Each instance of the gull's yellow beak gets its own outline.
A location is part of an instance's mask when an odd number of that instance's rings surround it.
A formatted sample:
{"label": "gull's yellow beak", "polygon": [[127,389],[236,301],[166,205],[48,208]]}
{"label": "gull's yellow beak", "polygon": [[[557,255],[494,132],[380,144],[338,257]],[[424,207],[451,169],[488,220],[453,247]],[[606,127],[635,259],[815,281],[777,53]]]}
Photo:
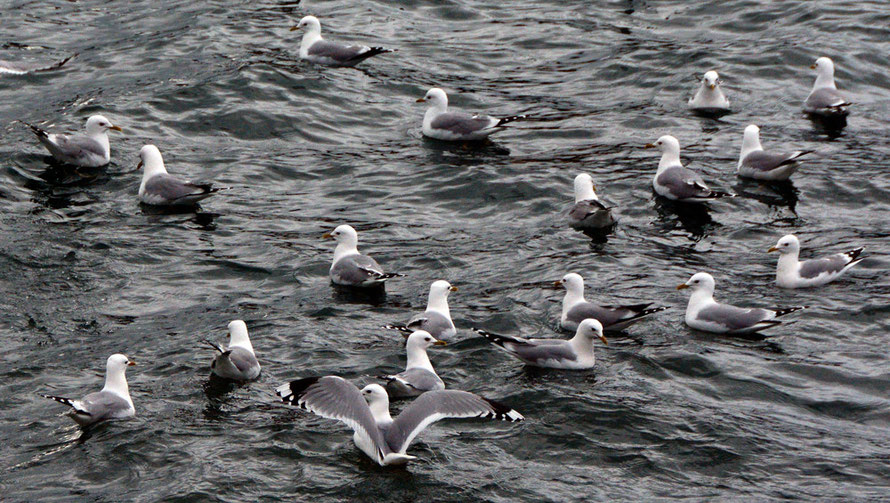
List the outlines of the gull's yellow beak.
{"label": "gull's yellow beak", "polygon": [[457,292],[458,290],[459,289],[455,286],[451,286],[449,290],[452,292]]}
{"label": "gull's yellow beak", "polygon": [[118,126],[114,125],[113,125],[108,128],[110,130],[116,130],[114,131],[122,132],[122,128]]}
{"label": "gull's yellow beak", "polygon": [[656,148],[656,145],[655,145],[651,143],[646,143],[648,144],[644,145],[644,148]]}
{"label": "gull's yellow beak", "polygon": [[779,250],[775,245],[767,250],[768,253],[775,252]]}
{"label": "gull's yellow beak", "polygon": [[553,284],[554,287],[558,287],[562,286],[563,282],[562,280],[556,280],[558,281],[554,281]]}
{"label": "gull's yellow beak", "polygon": [[816,64],[812,64],[811,66],[810,64],[810,69],[815,69],[817,68]]}
{"label": "gull's yellow beak", "polygon": [[716,88],[716,84],[709,84],[708,87],[713,90],[714,89]]}
{"label": "gull's yellow beak", "polygon": [[421,103],[426,101],[426,99],[424,98],[419,98],[415,101],[418,103]]}
{"label": "gull's yellow beak", "polygon": [[322,239],[332,239],[333,237],[331,233],[326,233],[322,235]]}
{"label": "gull's yellow beak", "polygon": [[677,290],[681,290],[689,288],[689,286],[685,283],[683,284],[681,284],[676,287]]}
{"label": "gull's yellow beak", "polygon": [[142,160],[140,160],[136,168],[137,170],[142,168],[144,164]]}
{"label": "gull's yellow beak", "polygon": [[599,337],[602,342],[606,345],[608,345],[608,342],[604,335],[600,335]]}
{"label": "gull's yellow beak", "polygon": [[597,189],[595,184],[593,183],[590,185],[592,186],[592,190],[595,192]]}
{"label": "gull's yellow beak", "polygon": [[433,345],[438,346],[445,346],[448,344],[444,341],[440,340],[436,340],[433,344]]}
{"label": "gull's yellow beak", "polygon": [[127,366],[136,366],[136,362],[132,360],[129,360],[127,364]]}
{"label": "gull's yellow beak", "polygon": [[299,25],[295,25],[290,28],[289,31],[296,31],[300,29],[301,27]]}

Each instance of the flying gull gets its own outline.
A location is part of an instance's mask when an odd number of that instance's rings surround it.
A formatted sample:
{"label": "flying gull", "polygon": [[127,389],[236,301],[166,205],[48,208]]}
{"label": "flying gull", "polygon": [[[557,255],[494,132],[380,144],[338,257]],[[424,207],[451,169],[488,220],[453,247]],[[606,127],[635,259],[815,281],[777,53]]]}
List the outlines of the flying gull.
{"label": "flying gull", "polygon": [[42,395],[43,397],[51,399],[71,407],[67,413],[75,422],[84,427],[103,420],[127,418],[135,415],[135,409],[129,393],[125,373],[127,366],[132,366],[136,363],[121,354],[113,354],[107,360],[105,385],[101,391],[89,394],[81,399],[77,400],[51,395]]}
{"label": "flying gull", "polygon": [[292,27],[291,32],[306,27],[300,46],[300,58],[311,62],[329,66],[351,67],[373,56],[394,51],[380,47],[369,47],[361,45],[355,45],[349,46],[324,40],[321,35],[321,26],[319,20],[313,16],[305,16],[296,26]]}
{"label": "flying gull", "polygon": [[797,237],[789,234],[781,238],[768,252],[780,252],[777,268],[776,282],[779,287],[786,288],[805,288],[823,285],[839,278],[848,270],[863,260],[860,256],[865,248],[859,248],[846,252],[799,262],[800,243]]}
{"label": "flying gull", "polygon": [[394,398],[413,397],[428,391],[441,390],[445,388],[444,382],[436,373],[428,357],[427,348],[434,345],[439,346],[447,345],[444,341],[436,340],[427,331],[419,330],[409,335],[406,342],[407,363],[405,371],[394,375],[380,376],[387,381],[386,388],[390,396]]}
{"label": "flying gull", "polygon": [[787,181],[799,166],[798,159],[813,151],[797,151],[786,153],[765,152],[761,145],[759,136],[760,130],[758,126],[752,124],[745,128],[737,170],[738,176],[768,181]]}
{"label": "flying gull", "polygon": [[85,127],[85,134],[74,134],[68,135],[50,133],[36,126],[20,121],[32,130],[38,139],[56,160],[63,163],[81,167],[98,167],[106,165],[110,162],[110,144],[107,134],[108,130],[122,131],[120,127],[112,124],[108,119],[101,115],[93,115],[87,119]]}
{"label": "flying gull", "polygon": [[591,318],[581,321],[574,336],[571,340],[553,339],[528,339],[494,334],[483,330],[475,330],[481,335],[508,353],[531,366],[562,369],[589,369],[594,367],[595,361],[593,339],[598,338],[605,344],[609,344],[603,334],[603,328],[599,321]]}
{"label": "flying gull", "polygon": [[424,330],[437,339],[446,339],[456,334],[456,329],[451,318],[447,298],[449,293],[457,291],[457,287],[452,286],[447,281],[439,280],[432,283],[430,287],[427,307],[424,313],[416,315],[405,325],[387,325],[383,328],[400,330],[405,333],[411,333],[418,330]]}
{"label": "flying gull", "polygon": [[144,145],[140,151],[140,162],[137,168],[141,167],[143,171],[143,176],[138,193],[139,198],[144,204],[159,206],[192,206],[219,191],[219,188],[214,188],[209,184],[197,184],[179,179],[168,174],[160,152],[155,145]]}
{"label": "flying gull", "polygon": [[446,94],[441,88],[431,88],[423,98],[419,98],[416,102],[429,102],[430,106],[423,118],[422,132],[426,137],[447,141],[477,141],[486,139],[490,135],[500,130],[507,124],[525,118],[525,115],[521,115],[499,118],[478,114],[471,115],[466,113],[448,111],[448,99]]}
{"label": "flying gull", "polygon": [[725,197],[733,197],[733,194],[711,190],[699,174],[682,166],[680,159],[680,147],[676,138],[669,135],[661,136],[654,144],[647,144],[645,148],[659,148],[662,154],[655,177],[653,179],[653,186],[656,193],[674,201],[689,202],[704,202]]}
{"label": "flying gull", "polygon": [[378,287],[383,285],[386,280],[400,275],[397,274],[386,274],[378,263],[372,258],[357,251],[357,233],[354,228],[348,225],[340,225],[331,232],[323,235],[324,239],[335,239],[337,242],[331,267],[329,273],[331,281],[336,285],[359,287]]}
{"label": "flying gull", "polygon": [[730,103],[723,93],[720,87],[721,81],[716,71],[709,71],[704,74],[699,88],[693,98],[689,99],[688,104],[690,109],[696,112],[707,114],[719,114],[728,112],[730,108]]}
{"label": "flying gull", "polygon": [[586,174],[578,174],[574,180],[574,189],[575,205],[569,210],[568,217],[569,225],[575,229],[599,229],[611,226],[615,222],[611,214],[610,209],[600,202],[595,192],[595,186],[590,175]]}
{"label": "flying gull", "polygon": [[651,303],[629,305],[603,306],[586,301],[584,297],[584,282],[582,277],[575,273],[568,273],[560,280],[554,283],[555,287],[564,286],[566,291],[563,301],[560,324],[563,329],[571,331],[577,330],[583,320],[591,318],[597,320],[607,331],[620,331],[643,318],[651,314],[665,310],[667,307],[660,307],[650,308]]}
{"label": "flying gull", "polygon": [[722,334],[752,334],[761,330],[781,324],[776,318],[806,308],[805,306],[771,309],[753,308],[742,308],[730,305],[717,303],[713,297],[715,286],[714,278],[709,273],[696,273],[687,282],[677,286],[678,290],[687,288],[692,290],[685,314],[685,321],[688,326],[698,330]]}
{"label": "flying gull", "polygon": [[812,89],[804,104],[804,111],[813,114],[829,117],[843,117],[849,113],[847,107],[851,104],[838,90],[834,80],[834,65],[831,59],[827,57],[819,57],[811,68],[816,70],[817,76]]}
{"label": "flying gull", "polygon": [[220,344],[208,340],[204,340],[218,352],[211,365],[212,373],[222,378],[240,381],[253,380],[259,376],[261,369],[250,340],[245,322],[241,320],[233,320],[228,325],[228,332],[229,342],[228,347],[224,347]]}
{"label": "flying gull", "polygon": [[276,391],[284,402],[297,406],[326,418],[339,420],[354,430],[353,440],[357,447],[373,460],[382,466],[391,465],[403,465],[417,458],[406,454],[407,449],[418,434],[432,423],[448,418],[471,418],[475,417],[515,422],[524,419],[520,413],[502,404],[465,391],[449,390],[430,391],[422,394],[410,404],[393,420],[389,412],[389,399],[385,389],[378,384],[370,384],[360,390],[353,384],[337,376],[326,376],[300,379],[278,387]]}

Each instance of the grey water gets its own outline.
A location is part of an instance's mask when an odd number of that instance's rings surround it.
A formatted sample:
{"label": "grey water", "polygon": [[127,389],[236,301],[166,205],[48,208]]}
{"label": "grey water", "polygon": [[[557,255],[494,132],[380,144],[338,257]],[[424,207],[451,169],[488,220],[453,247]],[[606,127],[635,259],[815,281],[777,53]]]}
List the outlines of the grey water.
{"label": "grey water", "polygon": [[[53,61],[77,55],[56,71],[0,77],[0,485],[1,501],[382,501],[509,501],[774,500],[885,501],[890,499],[890,378],[887,268],[890,168],[887,118],[890,107],[890,4],[884,1],[400,1],[210,1],[159,0],[50,2],[7,0],[0,5],[0,60]],[[297,377],[335,373],[362,385],[405,364],[401,336],[378,327],[404,321],[424,307],[428,285],[445,278],[460,289],[449,297],[458,337],[430,357],[446,384],[508,403],[527,416],[522,423],[447,420],[428,429],[408,452],[420,458],[405,469],[380,468],[354,447],[347,426],[277,403],[273,387]],[[586,277],[588,299],[606,303],[649,301],[671,307],[598,345],[596,370],[576,372],[527,369],[469,330],[473,327],[522,336],[555,337],[562,294],[545,286],[571,270]],[[694,332],[682,323],[687,296],[673,288],[699,270],[715,275],[718,300],[752,306],[811,305],[757,341]],[[137,417],[81,431],[39,392],[78,396],[101,388],[106,356],[121,351],[139,363],[127,372]],[[73,171],[50,166],[46,153],[16,118],[61,131],[76,130],[94,113],[102,113],[125,130],[112,136],[112,163],[103,169]],[[446,89],[453,107],[497,115],[532,114],[481,146],[445,145],[420,137],[424,105],[415,103],[433,85]],[[172,174],[229,187],[193,212],[171,214],[142,208],[136,199],[138,150],[147,143],[158,145]],[[865,246],[867,259],[837,283],[810,290],[781,290],[774,287],[775,257],[765,251],[787,232],[801,237],[804,257]],[[665,133],[680,139],[683,160],[717,188],[740,196],[692,210],[657,201],[650,186],[659,155],[642,147]],[[361,249],[401,276],[391,281],[383,298],[334,291],[326,277],[334,246],[320,236],[342,222],[358,228]],[[765,147],[816,150],[787,186],[741,181],[734,174],[743,128],[760,124]],[[200,339],[222,339],[229,320],[245,319],[264,371],[259,381],[239,387],[209,385],[210,351]],[[298,60],[299,35],[287,31],[308,13],[318,16],[328,39],[398,48],[352,69],[323,68]],[[800,113],[818,55],[834,59],[839,87],[854,102],[845,128],[825,127]],[[571,181],[578,172],[590,173],[619,220],[611,234],[594,238],[568,229],[561,215],[572,203]],[[690,115],[685,106],[702,73],[718,70],[735,113],[717,120]]]}

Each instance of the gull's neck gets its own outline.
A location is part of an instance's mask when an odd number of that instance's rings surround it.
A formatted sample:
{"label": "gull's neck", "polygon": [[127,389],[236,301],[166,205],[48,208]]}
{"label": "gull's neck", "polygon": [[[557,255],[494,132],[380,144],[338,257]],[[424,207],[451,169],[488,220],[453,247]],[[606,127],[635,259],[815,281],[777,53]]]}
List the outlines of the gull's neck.
{"label": "gull's neck", "polygon": [[562,319],[565,320],[569,310],[577,304],[585,301],[583,290],[583,285],[580,289],[572,288],[567,288],[564,296],[562,310]]}
{"label": "gull's neck", "polygon": [[333,262],[335,263],[342,258],[346,256],[357,254],[359,253],[357,249],[357,243],[352,241],[345,241],[345,240],[338,243],[335,249],[334,254]]}
{"label": "gull's neck", "polygon": [[139,192],[141,195],[144,191],[146,183],[149,179],[157,175],[168,173],[162,160],[153,160],[144,162],[143,169],[143,177],[140,186]]}
{"label": "gull's neck", "polygon": [[407,354],[407,360],[406,369],[417,368],[421,368],[429,371],[435,374],[435,372],[429,359],[427,352],[425,348],[411,345],[406,348]]}
{"label": "gull's neck", "polygon": [[128,389],[128,385],[125,376],[125,367],[116,367],[107,369],[105,384],[102,391],[107,391],[118,395],[125,399],[132,404]]}
{"label": "gull's neck", "polygon": [[779,276],[797,273],[800,266],[799,259],[799,250],[781,254],[778,260],[777,269],[777,275]]}
{"label": "gull's neck", "polygon": [[578,186],[576,186],[574,191],[575,193],[575,202],[578,203],[582,201],[592,200],[596,201],[598,199],[593,188],[590,184],[585,183]]}
{"label": "gull's neck", "polygon": [[251,343],[248,335],[246,334],[233,334],[231,338],[231,342],[228,346],[228,349],[239,347],[245,349],[251,353],[255,355],[255,353]]}
{"label": "gull's neck", "polygon": [[424,118],[424,125],[429,128],[433,120],[440,115],[447,112],[448,107],[447,103],[437,103],[431,105],[425,113]]}
{"label": "gull's neck", "polygon": [[369,407],[378,426],[378,427],[391,425],[393,421],[389,411],[389,402],[388,398],[380,398],[369,402]]}
{"label": "gull's neck", "polygon": [[825,88],[837,89],[834,78],[834,71],[820,71],[817,75],[816,79],[814,83],[813,90]]}
{"label": "gull's neck", "polygon": [[704,289],[698,289],[691,293],[687,309],[687,314],[691,312],[696,313],[708,305],[715,304],[716,302],[713,297],[713,292],[710,292]]}
{"label": "gull's neck", "polygon": [[305,59],[308,55],[309,48],[316,42],[323,39],[319,29],[317,30],[313,28],[308,28],[302,39],[300,49],[300,56]]}
{"label": "gull's neck", "polygon": [[441,292],[431,292],[428,301],[427,310],[433,310],[439,312],[450,319],[450,312],[447,300],[447,296]]}
{"label": "gull's neck", "polygon": [[746,156],[752,152],[757,151],[762,151],[763,149],[760,141],[758,135],[750,134],[752,135],[746,134],[744,136],[739,159],[739,165],[741,165],[742,161]]}
{"label": "gull's neck", "polygon": [[593,360],[595,358],[594,353],[594,343],[591,337],[581,335],[576,332],[576,335],[568,341],[570,345],[579,359],[589,359]]}
{"label": "gull's neck", "polygon": [[698,106],[725,106],[727,101],[719,86],[712,89],[704,82],[702,82],[698,91],[693,99],[693,103]]}
{"label": "gull's neck", "polygon": [[103,129],[102,130],[93,132],[87,132],[87,136],[96,141],[102,146],[103,150],[106,154],[107,158],[110,154],[110,144],[107,131]]}
{"label": "gull's neck", "polygon": [[678,166],[682,166],[679,155],[679,152],[669,151],[664,151],[659,162],[657,173],[661,173],[666,169],[672,167]]}

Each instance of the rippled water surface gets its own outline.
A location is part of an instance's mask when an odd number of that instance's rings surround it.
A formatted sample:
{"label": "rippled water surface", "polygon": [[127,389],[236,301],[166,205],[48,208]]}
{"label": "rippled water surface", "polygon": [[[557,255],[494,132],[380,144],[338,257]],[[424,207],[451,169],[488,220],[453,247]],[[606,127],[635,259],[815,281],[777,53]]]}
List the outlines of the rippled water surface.
{"label": "rippled water surface", "polygon": [[[890,496],[890,394],[888,390],[888,221],[890,5],[883,1],[569,2],[537,1],[367,2],[9,1],[0,14],[0,59],[36,61],[78,55],[57,71],[0,79],[0,339],[0,469],[0,501],[569,501],[666,499],[763,501],[768,499],[885,500]],[[461,289],[450,296],[458,342],[434,350],[432,361],[450,388],[474,391],[511,404],[528,418],[517,424],[451,421],[429,428],[410,452],[420,458],[406,470],[379,468],[356,449],[345,426],[276,403],[274,386],[300,376],[334,373],[362,384],[404,365],[401,336],[377,328],[423,310],[430,281],[445,278]],[[588,297],[602,302],[655,301],[671,308],[599,345],[595,372],[540,371],[526,368],[469,331],[474,326],[525,336],[555,336],[561,293],[543,286],[571,270],[586,276]],[[760,342],[696,333],[681,322],[687,296],[673,288],[697,270],[715,274],[719,299],[746,305],[811,305]],[[127,374],[138,417],[81,432],[38,392],[75,395],[100,388],[105,357],[122,351],[140,363]],[[497,114],[533,113],[482,148],[445,145],[420,138],[423,105],[413,102],[433,85],[447,89],[454,107]],[[45,152],[16,118],[69,131],[100,111],[126,131],[112,137],[113,161],[107,168],[71,173],[49,168]],[[868,258],[844,280],[816,290],[784,291],[773,287],[775,257],[764,253],[783,233],[801,236],[805,255],[866,245]],[[205,202],[199,213],[171,214],[148,211],[137,203],[137,151],[148,142],[159,146],[172,173],[232,188]],[[650,184],[659,157],[642,145],[668,133],[680,138],[685,161],[716,187],[741,196],[692,213],[655,200]],[[319,236],[342,222],[358,228],[361,248],[404,277],[392,281],[383,300],[334,292],[326,278],[333,247]],[[245,318],[264,369],[260,381],[231,390],[207,386],[210,352],[199,339],[221,339],[228,321]],[[785,188],[741,181],[733,175],[745,124],[760,124],[764,145],[817,151]],[[320,17],[327,38],[399,48],[353,69],[332,69],[299,62],[297,36],[287,30],[307,13]],[[808,66],[821,54],[834,58],[839,86],[855,102],[846,129],[825,129],[799,112],[814,77]],[[592,173],[602,197],[615,206],[620,223],[603,241],[567,229],[560,215],[571,203],[571,179],[579,172]],[[718,69],[736,113],[715,121],[691,116],[684,105],[701,73]]]}

